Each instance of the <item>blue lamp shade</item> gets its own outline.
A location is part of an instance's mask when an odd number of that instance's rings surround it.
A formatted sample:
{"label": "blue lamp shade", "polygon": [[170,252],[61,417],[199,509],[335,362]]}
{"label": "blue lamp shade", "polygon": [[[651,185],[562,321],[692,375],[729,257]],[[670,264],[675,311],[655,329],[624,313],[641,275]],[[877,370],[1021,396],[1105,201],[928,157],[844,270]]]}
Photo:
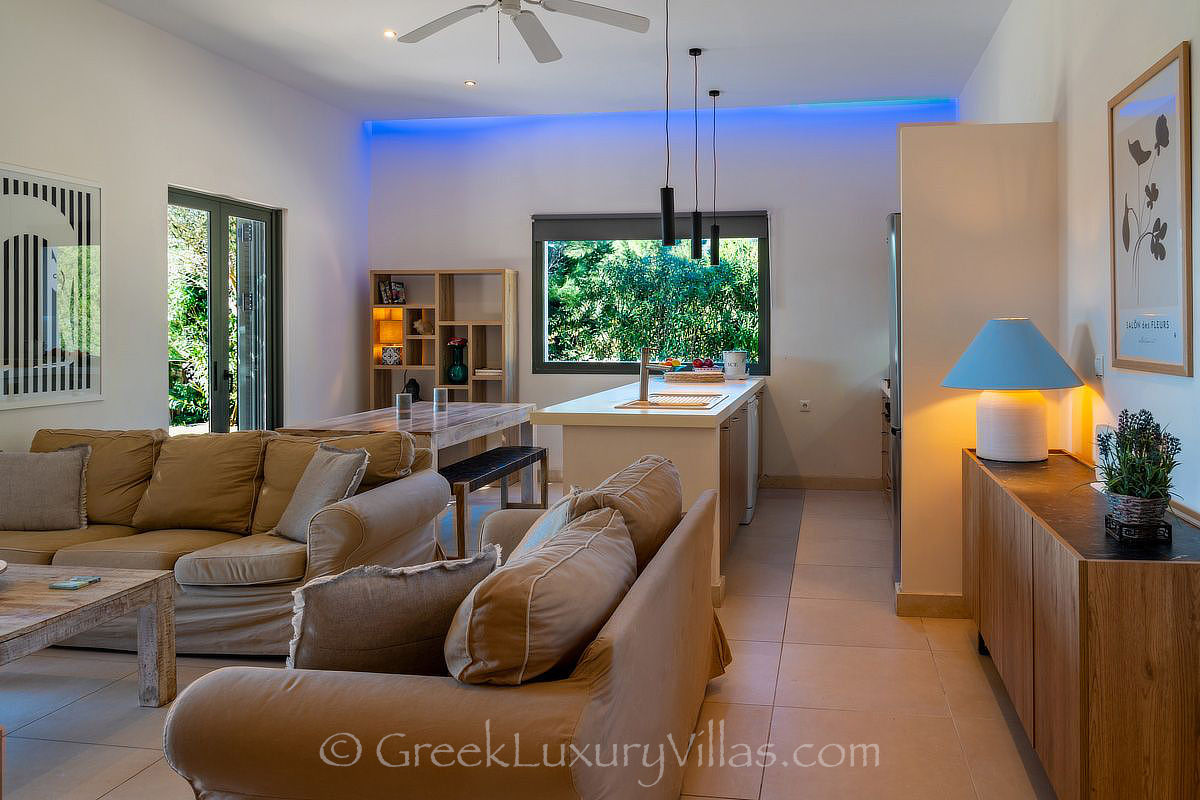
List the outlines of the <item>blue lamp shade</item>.
{"label": "blue lamp shade", "polygon": [[1014,391],[1071,388],[1081,386],[1083,382],[1028,318],[1002,318],[988,320],[943,381],[942,386],[950,388],[1003,391]]}

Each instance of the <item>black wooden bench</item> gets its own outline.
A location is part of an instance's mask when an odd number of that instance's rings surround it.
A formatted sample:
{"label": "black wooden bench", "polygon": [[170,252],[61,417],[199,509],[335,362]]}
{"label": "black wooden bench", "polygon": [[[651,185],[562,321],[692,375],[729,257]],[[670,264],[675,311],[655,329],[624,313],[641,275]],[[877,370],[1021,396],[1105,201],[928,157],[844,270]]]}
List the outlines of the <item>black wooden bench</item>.
{"label": "black wooden bench", "polygon": [[[501,446],[438,469],[440,473],[451,485],[455,499],[457,558],[466,558],[466,544],[467,530],[470,524],[469,493],[499,480],[501,508],[548,508],[548,487],[547,448],[528,446]],[[508,497],[508,476],[539,464],[541,491],[541,503],[510,503]]]}

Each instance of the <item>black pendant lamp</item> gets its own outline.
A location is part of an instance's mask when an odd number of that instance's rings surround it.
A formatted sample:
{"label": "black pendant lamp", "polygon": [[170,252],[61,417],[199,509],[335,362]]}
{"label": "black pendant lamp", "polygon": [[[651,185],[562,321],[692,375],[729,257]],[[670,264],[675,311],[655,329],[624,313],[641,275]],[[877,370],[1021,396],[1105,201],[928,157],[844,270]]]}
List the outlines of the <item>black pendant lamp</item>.
{"label": "black pendant lamp", "polygon": [[666,177],[665,184],[660,190],[661,225],[662,231],[662,246],[667,247],[674,246],[676,242],[674,190],[670,185],[670,161],[671,157],[669,109],[670,101],[670,52],[669,29],[669,8],[670,0],[664,0],[664,25],[665,79],[664,127],[666,146],[665,173]]}
{"label": "black pendant lamp", "polygon": [[694,173],[695,203],[691,218],[691,260],[699,260],[703,258],[702,241],[702,216],[699,206],[699,174],[698,169],[699,157],[698,92],[698,67],[699,57],[703,51],[699,48],[690,48],[689,53],[693,61],[693,77],[694,111],[693,115],[694,133]]}
{"label": "black pendant lamp", "polygon": [[716,266],[720,265],[720,230],[717,219],[717,99],[720,94],[720,90],[713,89],[708,92],[712,100],[712,151],[713,167],[712,171],[713,191],[712,223],[710,229],[710,266]]}

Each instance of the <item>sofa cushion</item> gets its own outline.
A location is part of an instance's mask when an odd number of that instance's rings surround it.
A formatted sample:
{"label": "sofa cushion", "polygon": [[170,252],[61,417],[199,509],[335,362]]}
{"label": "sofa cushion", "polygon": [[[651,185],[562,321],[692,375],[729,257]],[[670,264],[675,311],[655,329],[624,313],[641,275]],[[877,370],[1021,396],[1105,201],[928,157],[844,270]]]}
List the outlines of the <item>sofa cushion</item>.
{"label": "sofa cushion", "polygon": [[562,667],[572,666],[621,602],[636,577],[636,554],[619,511],[603,508],[576,519],[546,543],[518,559],[511,560],[476,586],[457,610],[445,640],[444,655],[450,674],[464,683],[517,685]]}
{"label": "sofa cushion", "polygon": [[321,444],[305,469],[279,522],[273,532],[296,542],[307,542],[309,524],[315,514],[325,507],[352,496],[359,486],[368,465],[369,457],[365,449],[344,451],[326,444]]}
{"label": "sofa cushion", "polygon": [[0,529],[34,531],[72,529],[87,526],[85,477],[90,451],[89,445],[76,445],[54,453],[0,452]]}
{"label": "sofa cushion", "polygon": [[310,437],[294,435],[282,435],[271,438],[267,443],[263,472],[263,479],[254,514],[252,533],[265,533],[275,528],[288,504],[303,473],[320,444],[326,443],[343,450],[365,449],[369,457],[366,471],[360,485],[361,492],[406,476],[412,472],[416,440],[406,431],[343,436]]}
{"label": "sofa cushion", "polygon": [[32,452],[49,452],[80,444],[91,445],[92,451],[86,475],[87,513],[89,522],[96,524],[131,525],[134,514],[151,478],[159,448],[166,435],[163,429],[149,430],[42,429],[36,433],[30,448]]}
{"label": "sofa cushion", "polygon": [[150,482],[134,516],[133,525],[142,530],[178,529],[183,528],[245,533],[249,531],[266,440],[276,434],[260,431],[173,436],[164,441]]}
{"label": "sofa cushion", "polygon": [[593,490],[582,492],[576,502],[575,513],[580,514],[596,508],[612,508],[621,512],[635,548],[639,573],[653,557],[682,517],[682,492],[679,474],[674,464],[662,456],[647,455],[607,479]]}
{"label": "sofa cushion", "polygon": [[133,569],[171,570],[179,558],[191,552],[241,538],[239,535],[221,531],[190,529],[167,529],[140,533],[130,536],[83,543],[60,549],[50,562],[55,565],[92,566]]}
{"label": "sofa cushion", "polygon": [[259,534],[241,537],[185,554],[179,558],[174,567],[177,582],[183,585],[210,586],[241,586],[274,584],[301,580],[305,574],[307,550],[306,545],[272,534]]}
{"label": "sofa cushion", "polygon": [[88,527],[69,530],[39,531],[0,531],[0,559],[14,563],[49,565],[56,552],[63,548],[78,544],[121,537],[136,533],[132,527],[113,525],[89,525]]}
{"label": "sofa cushion", "polygon": [[442,644],[457,608],[470,591],[498,567],[500,549],[491,545],[472,558],[391,569],[376,565],[355,567],[337,575],[314,579],[295,591],[293,626],[295,635],[291,643],[288,665],[295,668],[418,675],[446,675]]}

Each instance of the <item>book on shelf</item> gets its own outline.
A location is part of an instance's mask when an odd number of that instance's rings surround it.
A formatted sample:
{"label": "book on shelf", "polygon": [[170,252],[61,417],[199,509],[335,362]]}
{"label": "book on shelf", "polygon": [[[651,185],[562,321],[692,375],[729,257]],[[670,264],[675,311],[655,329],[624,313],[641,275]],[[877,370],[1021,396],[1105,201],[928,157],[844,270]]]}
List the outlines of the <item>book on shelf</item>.
{"label": "book on shelf", "polygon": [[379,279],[377,282],[377,287],[379,303],[385,305],[404,305],[407,301],[405,284],[401,281],[395,280],[394,277],[390,279]]}

